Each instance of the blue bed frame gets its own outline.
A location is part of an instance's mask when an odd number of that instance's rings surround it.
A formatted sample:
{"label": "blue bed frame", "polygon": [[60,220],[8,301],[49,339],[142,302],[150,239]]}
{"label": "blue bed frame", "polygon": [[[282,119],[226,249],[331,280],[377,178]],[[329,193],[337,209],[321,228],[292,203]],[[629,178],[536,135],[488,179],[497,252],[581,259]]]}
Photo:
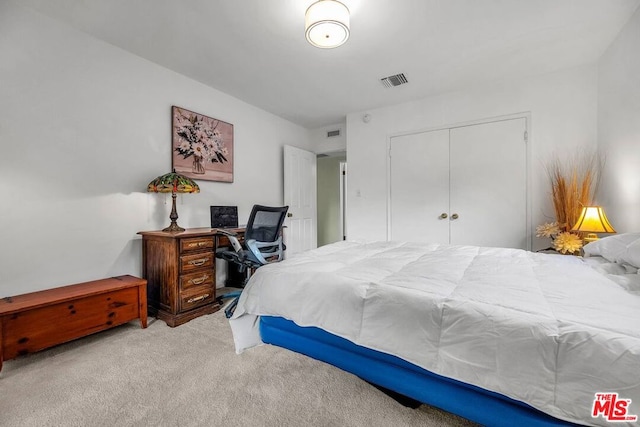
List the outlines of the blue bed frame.
{"label": "blue bed frame", "polygon": [[432,373],[394,356],[362,347],[315,327],[300,327],[293,322],[279,317],[261,316],[260,321],[260,331],[263,342],[292,350],[333,365],[351,373],[371,383],[393,391],[416,400],[442,409],[483,425],[495,427],[529,426],[533,427],[552,426],[577,426],[571,423],[557,419],[535,409],[530,406],[497,393]]}

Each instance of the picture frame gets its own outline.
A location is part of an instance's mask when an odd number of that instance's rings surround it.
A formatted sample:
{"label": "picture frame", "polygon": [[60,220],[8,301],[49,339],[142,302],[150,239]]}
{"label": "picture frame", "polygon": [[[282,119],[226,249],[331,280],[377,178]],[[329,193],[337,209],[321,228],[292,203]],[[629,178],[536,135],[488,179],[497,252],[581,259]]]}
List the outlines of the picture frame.
{"label": "picture frame", "polygon": [[229,123],[194,112],[181,107],[172,106],[172,169],[179,173],[192,179],[233,183],[234,138],[233,125]]}

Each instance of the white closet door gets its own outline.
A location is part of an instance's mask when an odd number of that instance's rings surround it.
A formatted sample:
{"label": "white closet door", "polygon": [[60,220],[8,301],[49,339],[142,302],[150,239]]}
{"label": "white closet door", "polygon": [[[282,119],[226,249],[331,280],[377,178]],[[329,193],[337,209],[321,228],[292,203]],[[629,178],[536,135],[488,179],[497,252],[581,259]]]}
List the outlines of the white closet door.
{"label": "white closet door", "polygon": [[449,214],[449,129],[393,137],[390,141],[390,227],[389,231],[391,240],[443,243],[449,243],[449,220],[440,218],[441,213]]}
{"label": "white closet door", "polygon": [[451,129],[450,134],[450,207],[451,243],[499,247],[527,248],[527,219],[526,202],[527,196],[526,173],[526,145],[525,140],[526,118],[513,119]]}

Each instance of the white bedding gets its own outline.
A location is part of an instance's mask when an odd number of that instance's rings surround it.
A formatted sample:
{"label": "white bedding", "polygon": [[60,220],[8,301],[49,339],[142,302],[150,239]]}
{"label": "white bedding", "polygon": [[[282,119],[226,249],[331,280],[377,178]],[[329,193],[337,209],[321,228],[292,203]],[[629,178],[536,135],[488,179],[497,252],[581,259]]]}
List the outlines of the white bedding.
{"label": "white bedding", "polygon": [[612,269],[594,259],[534,253],[520,250],[391,242],[364,243],[341,242],[306,252],[280,263],[260,267],[243,292],[231,323],[238,352],[260,343],[257,327],[257,315],[283,316],[301,326],[315,326],[363,346],[395,355],[430,371],[512,397],[558,418],[583,424],[610,425],[602,417],[591,418],[595,392],[618,392],[620,398],[632,399],[628,414],[640,415],[640,274],[610,274]]}

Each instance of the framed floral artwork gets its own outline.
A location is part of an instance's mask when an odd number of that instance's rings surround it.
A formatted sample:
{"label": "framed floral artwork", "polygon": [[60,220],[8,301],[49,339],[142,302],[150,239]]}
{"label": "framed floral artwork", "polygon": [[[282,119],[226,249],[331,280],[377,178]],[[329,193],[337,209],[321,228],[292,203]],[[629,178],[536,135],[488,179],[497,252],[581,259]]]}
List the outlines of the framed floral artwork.
{"label": "framed floral artwork", "polygon": [[172,168],[179,173],[193,179],[227,182],[233,182],[233,125],[229,123],[199,114],[180,107],[172,106]]}

